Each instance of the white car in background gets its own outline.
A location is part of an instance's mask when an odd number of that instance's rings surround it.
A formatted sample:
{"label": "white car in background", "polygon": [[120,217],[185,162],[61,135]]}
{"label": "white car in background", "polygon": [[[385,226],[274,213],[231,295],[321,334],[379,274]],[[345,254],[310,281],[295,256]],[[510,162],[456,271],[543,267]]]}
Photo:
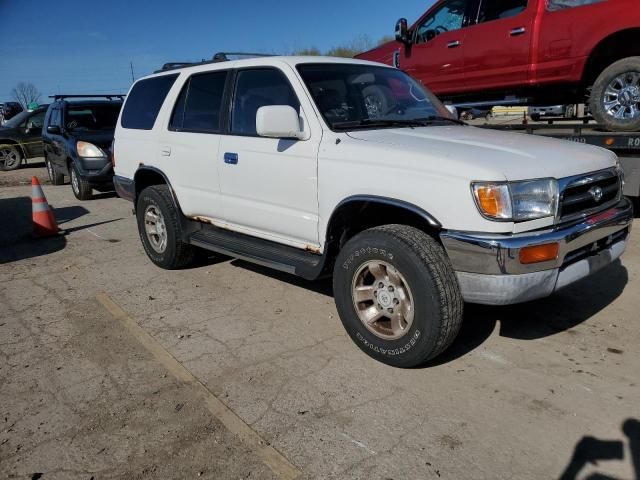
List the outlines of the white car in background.
{"label": "white car in background", "polygon": [[564,141],[480,129],[460,124],[426,88],[399,70],[371,62],[319,57],[268,57],[229,61],[222,54],[209,63],[171,65],[135,83],[129,92],[115,134],[114,155],[117,192],[134,203],[141,240],[150,259],[161,268],[174,269],[189,265],[201,249],[230,255],[309,279],[332,276],[336,306],[347,332],[361,349],[382,362],[401,367],[416,366],[442,353],[455,339],[462,321],[464,301],[502,306],[548,296],[616,260],[624,252],[632,221],[632,207],[622,194],[622,173],[616,156],[608,151]]}

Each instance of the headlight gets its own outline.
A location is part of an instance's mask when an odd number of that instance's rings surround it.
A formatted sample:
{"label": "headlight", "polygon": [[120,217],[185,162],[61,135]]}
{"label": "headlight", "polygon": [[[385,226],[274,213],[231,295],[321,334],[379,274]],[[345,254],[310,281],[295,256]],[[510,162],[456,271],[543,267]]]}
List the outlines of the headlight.
{"label": "headlight", "polygon": [[106,157],[106,154],[98,147],[90,143],[82,141],[78,141],[76,146],[79,157],[95,158],[102,157]]}
{"label": "headlight", "polygon": [[548,217],[556,215],[558,206],[558,183],[554,178],[537,180],[501,183],[497,182],[478,182],[472,184],[472,189],[477,206],[482,215],[492,220],[513,221],[524,221]]}

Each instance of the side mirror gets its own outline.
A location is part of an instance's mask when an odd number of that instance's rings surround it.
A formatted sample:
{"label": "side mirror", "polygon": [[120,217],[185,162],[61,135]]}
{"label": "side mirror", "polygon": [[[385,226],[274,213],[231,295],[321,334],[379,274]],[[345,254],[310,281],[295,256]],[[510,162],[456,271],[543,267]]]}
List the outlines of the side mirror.
{"label": "side mirror", "polygon": [[406,44],[410,44],[411,40],[410,35],[408,29],[408,23],[406,18],[402,18],[397,21],[395,28],[395,40]]}
{"label": "side mirror", "polygon": [[256,129],[259,136],[272,138],[289,139],[296,139],[300,140],[304,139],[305,135],[300,126],[300,120],[298,112],[290,106],[285,105],[270,106],[260,107],[257,112],[256,119]]}
{"label": "side mirror", "polygon": [[61,134],[61,130],[59,126],[55,125],[49,125],[47,128],[47,133],[54,135],[59,135]]}

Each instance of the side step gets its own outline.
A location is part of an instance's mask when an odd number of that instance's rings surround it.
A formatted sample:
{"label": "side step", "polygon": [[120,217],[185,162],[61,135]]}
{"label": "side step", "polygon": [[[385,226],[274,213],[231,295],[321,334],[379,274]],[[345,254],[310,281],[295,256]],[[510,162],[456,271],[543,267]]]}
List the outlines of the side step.
{"label": "side step", "polygon": [[288,273],[296,275],[309,280],[316,280],[320,275],[324,266],[325,256],[284,245],[235,232],[229,231],[210,225],[203,225],[201,230],[196,231],[189,238],[189,243],[195,246],[232,257],[240,259]]}

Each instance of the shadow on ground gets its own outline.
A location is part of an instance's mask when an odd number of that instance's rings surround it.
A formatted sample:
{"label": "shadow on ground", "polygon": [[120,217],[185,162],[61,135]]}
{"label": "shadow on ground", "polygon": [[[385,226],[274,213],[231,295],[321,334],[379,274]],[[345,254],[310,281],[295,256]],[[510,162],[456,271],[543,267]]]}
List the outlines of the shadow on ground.
{"label": "shadow on ground", "polygon": [[[597,273],[547,298],[514,306],[498,307],[466,304],[463,324],[460,333],[450,348],[442,355],[424,366],[429,367],[445,364],[468,354],[483,344],[499,324],[499,336],[521,340],[536,340],[570,330],[584,322],[605,308],[622,294],[629,279],[628,271],[618,260]],[[231,264],[326,296],[333,296],[331,278],[313,282],[240,260],[233,260]],[[210,259],[218,263],[222,261],[218,255]]]}
{"label": "shadow on ground", "polygon": [[[625,440],[605,440],[585,435],[577,444],[569,464],[560,477],[560,480],[576,480],[584,469],[589,465],[597,466],[599,462],[612,461],[625,461]],[[629,418],[622,424],[622,431],[627,441],[630,454],[630,460],[635,479],[640,479],[640,420]],[[594,473],[587,477],[579,477],[588,480],[616,480],[616,477],[611,477],[602,473]]]}
{"label": "shadow on ground", "polygon": [[32,233],[32,205],[30,197],[16,197],[5,199],[0,199],[0,264],[8,263],[50,254],[64,249],[67,243],[65,235],[85,229],[121,220],[120,218],[65,229],[66,224],[90,213],[86,208],[79,206],[74,206],[55,208],[54,213],[59,226],[63,229],[60,235],[47,238],[33,238]]}

